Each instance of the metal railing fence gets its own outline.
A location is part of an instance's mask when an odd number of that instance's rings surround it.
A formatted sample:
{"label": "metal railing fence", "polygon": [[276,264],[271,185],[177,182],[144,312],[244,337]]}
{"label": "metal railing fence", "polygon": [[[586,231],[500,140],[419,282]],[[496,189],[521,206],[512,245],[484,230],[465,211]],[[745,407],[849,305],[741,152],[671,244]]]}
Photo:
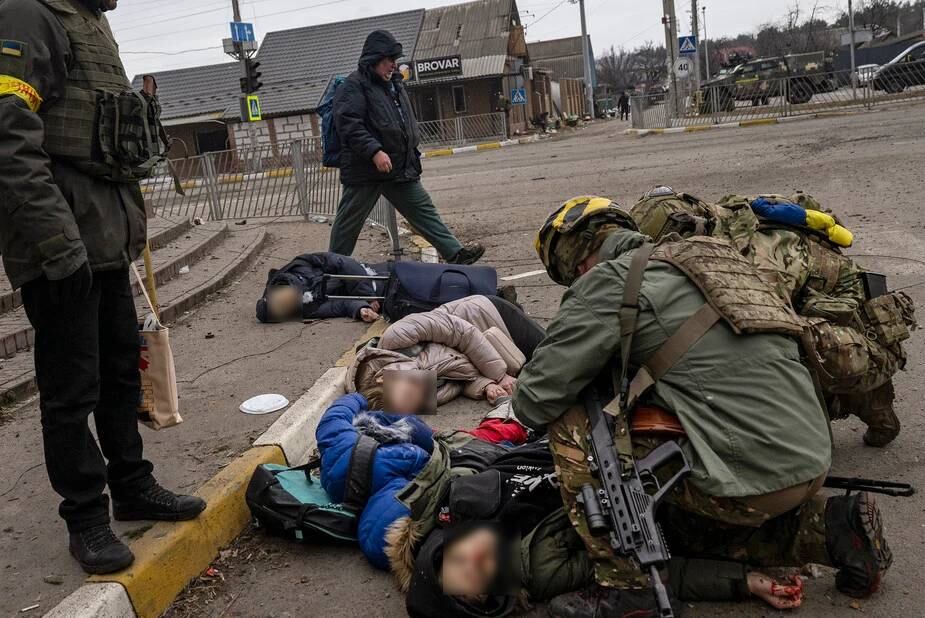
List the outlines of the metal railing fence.
{"label": "metal railing fence", "polygon": [[[322,166],[321,138],[306,138],[283,144],[267,145],[208,153],[171,161],[160,166],[154,176],[141,182],[141,190],[150,208],[160,216],[219,220],[293,216],[334,218],[342,192],[338,170]],[[384,197],[377,202],[368,220],[387,229],[392,237],[393,249],[398,250],[398,231],[395,210]],[[182,195],[175,190],[177,180],[184,191]]]}
{"label": "metal railing fence", "polygon": [[421,143],[429,145],[452,145],[457,146],[472,143],[506,139],[507,131],[507,123],[506,114],[501,112],[464,116],[451,119],[418,122],[421,138]]}
{"label": "metal railing fence", "polygon": [[[632,97],[632,127],[640,129],[691,127],[713,125],[852,109],[871,109],[877,104],[912,99],[925,99],[925,61],[886,66],[879,71],[860,74],[853,79],[850,71],[806,74],[784,78],[760,80],[742,80],[732,83],[704,87],[698,91],[690,91],[681,86],[677,93],[644,95]],[[673,110],[676,100],[677,112]]]}

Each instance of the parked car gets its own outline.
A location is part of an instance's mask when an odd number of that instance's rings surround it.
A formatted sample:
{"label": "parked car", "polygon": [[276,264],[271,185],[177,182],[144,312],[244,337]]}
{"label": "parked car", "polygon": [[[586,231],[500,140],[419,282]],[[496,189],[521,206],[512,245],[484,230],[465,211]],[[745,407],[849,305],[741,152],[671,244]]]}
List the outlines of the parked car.
{"label": "parked car", "polygon": [[881,90],[891,93],[899,93],[910,87],[925,84],[925,40],[909,47],[890,62],[880,67],[875,73],[872,78],[873,85],[875,90]]}
{"label": "parked car", "polygon": [[872,80],[881,66],[877,64],[866,64],[857,67],[856,71],[858,76],[858,86],[863,87],[869,86]]}

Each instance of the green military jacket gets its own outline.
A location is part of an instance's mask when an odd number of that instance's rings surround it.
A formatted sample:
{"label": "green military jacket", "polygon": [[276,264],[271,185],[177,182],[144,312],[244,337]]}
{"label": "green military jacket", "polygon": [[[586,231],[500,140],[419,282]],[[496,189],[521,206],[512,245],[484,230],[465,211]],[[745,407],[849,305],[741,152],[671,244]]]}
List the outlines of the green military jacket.
{"label": "green military jacket", "polygon": [[[29,92],[29,97],[19,96],[0,86],[0,250],[7,275],[15,288],[42,276],[58,280],[72,273],[86,260],[94,270],[123,269],[142,252],[146,237],[146,222],[143,198],[137,183],[115,183],[84,174],[64,159],[49,156],[43,146],[45,139],[45,118],[63,104],[68,80],[74,71],[92,81],[93,71],[75,67],[73,49],[62,19],[78,18],[97,40],[117,50],[104,15],[77,0],[48,0],[47,5],[37,0],[0,0],[0,83],[15,84]],[[120,67],[110,67],[123,75],[126,89],[130,86]],[[35,108],[35,94],[42,100]]]}
{"label": "green military jacket", "polygon": [[[781,335],[762,334],[737,336],[724,321],[711,328],[654,387],[647,396],[654,403],[678,415],[688,437],[683,445],[692,468],[692,482],[709,495],[733,497],[761,495],[813,480],[828,470],[832,454],[827,418],[816,397],[810,374],[801,363],[797,342]],[[601,250],[602,262],[568,289],[545,338],[521,373],[513,399],[514,412],[519,420],[534,428],[548,424],[578,402],[580,392],[600,373],[620,360],[619,311],[625,282],[633,251],[646,240],[641,234],[620,230],[606,240]],[[697,287],[670,264],[652,261],[648,264],[641,290],[641,310],[630,356],[630,375],[706,302]]]}

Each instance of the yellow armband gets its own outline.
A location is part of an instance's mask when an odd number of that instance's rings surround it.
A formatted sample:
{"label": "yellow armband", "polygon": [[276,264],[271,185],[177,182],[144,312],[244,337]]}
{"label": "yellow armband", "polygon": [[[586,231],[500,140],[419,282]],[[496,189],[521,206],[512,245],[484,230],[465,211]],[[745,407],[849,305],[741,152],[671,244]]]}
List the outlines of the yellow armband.
{"label": "yellow armband", "polygon": [[16,96],[25,102],[31,111],[37,112],[41,105],[43,100],[34,87],[24,81],[9,75],[0,75],[0,96],[7,95],[11,95]]}

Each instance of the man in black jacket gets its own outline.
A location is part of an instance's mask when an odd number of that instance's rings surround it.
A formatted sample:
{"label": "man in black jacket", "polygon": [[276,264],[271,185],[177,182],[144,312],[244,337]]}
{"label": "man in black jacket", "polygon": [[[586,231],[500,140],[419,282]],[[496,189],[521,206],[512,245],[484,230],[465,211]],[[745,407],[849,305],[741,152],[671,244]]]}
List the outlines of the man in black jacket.
{"label": "man in black jacket", "polygon": [[358,67],[346,80],[334,98],[335,125],[343,147],[340,157],[343,192],[331,233],[329,252],[351,256],[362,227],[380,195],[384,195],[421,235],[427,239],[448,263],[469,264],[476,262],[485,251],[477,242],[463,247],[445,225],[438,214],[429,195],[419,181],[422,170],[418,148],[420,137],[418,127],[408,95],[402,83],[402,75],[396,71],[396,63],[403,53],[402,45],[387,30],[372,31],[365,41]]}

